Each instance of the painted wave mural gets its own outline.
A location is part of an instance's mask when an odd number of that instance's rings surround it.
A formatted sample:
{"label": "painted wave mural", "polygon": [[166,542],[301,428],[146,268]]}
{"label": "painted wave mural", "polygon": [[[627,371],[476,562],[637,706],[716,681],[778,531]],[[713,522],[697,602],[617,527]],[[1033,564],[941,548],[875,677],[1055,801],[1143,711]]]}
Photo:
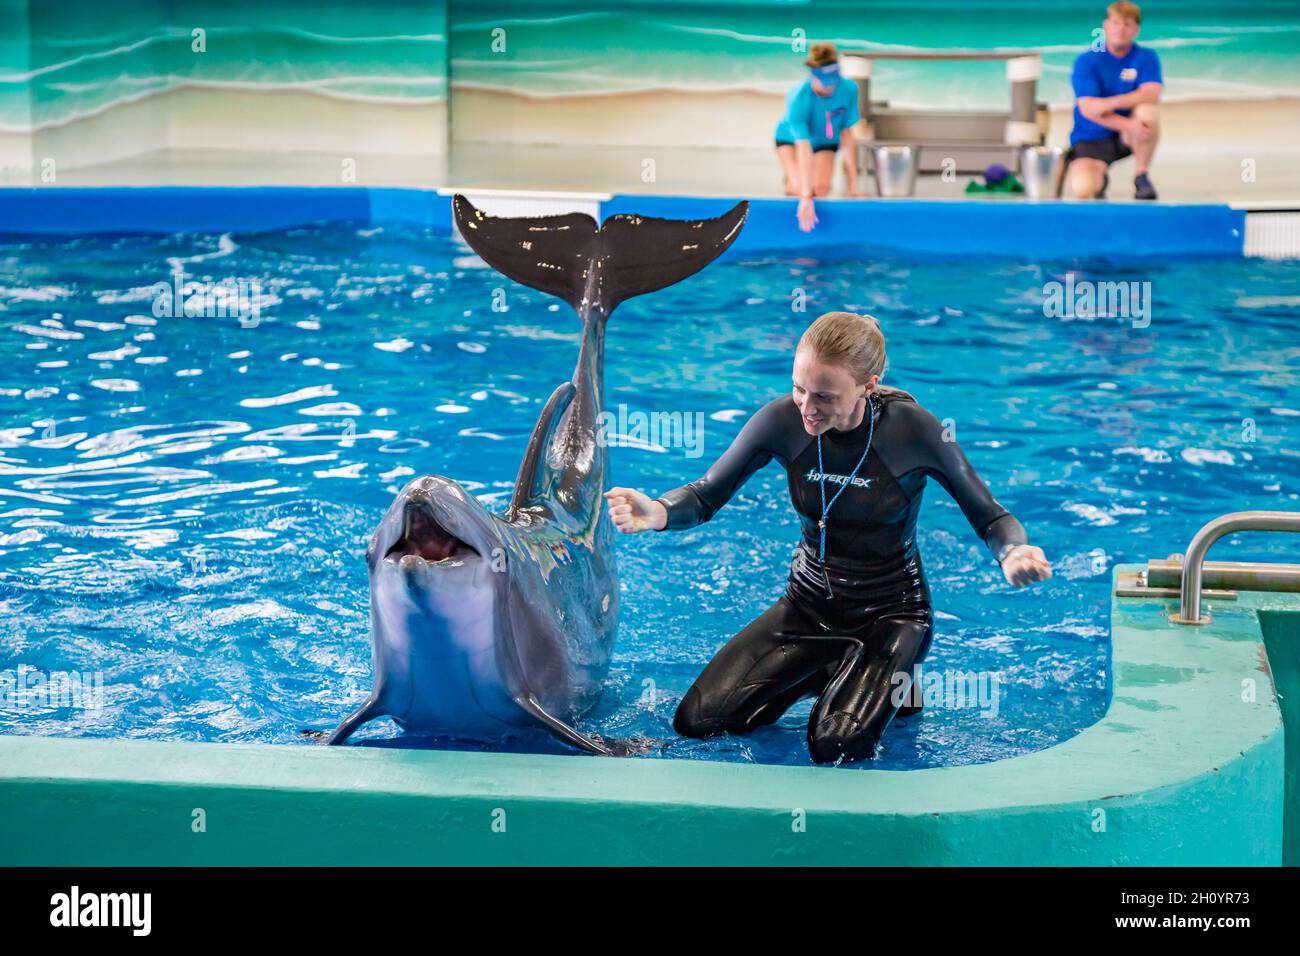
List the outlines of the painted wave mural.
{"label": "painted wave mural", "polygon": [[[599,3],[489,2],[451,3],[452,75],[455,88],[485,89],[531,96],[589,96],[664,90],[710,93],[741,90],[782,94],[801,73],[797,40],[830,40],[846,51],[990,50],[1032,48],[1043,51],[1045,67],[1041,95],[1055,106],[1070,100],[1069,73],[1074,57],[1090,43],[1105,14],[1106,0],[1053,0],[861,2],[671,3],[607,2]],[[1300,5],[1292,0],[1267,0],[1240,5],[1201,0],[1145,2],[1142,42],[1160,52],[1171,96],[1178,98],[1260,98],[1295,94],[1300,88]],[[952,64],[900,62],[878,63],[874,83],[902,106],[976,108],[1007,99],[1006,82],[1000,65],[977,65],[966,71]],[[493,30],[505,30],[506,50],[493,49]]]}
{"label": "painted wave mural", "polygon": [[88,0],[32,0],[31,4],[4,0],[6,21],[18,20],[22,7],[29,15],[26,41],[8,29],[0,50],[0,129],[30,122],[37,127],[64,124],[127,102],[186,87],[220,90],[300,91],[360,103],[440,103],[446,99],[446,4],[398,2],[338,5],[280,0],[266,3],[158,2],[93,3]]}
{"label": "painted wave mural", "polygon": [[[1059,108],[1070,102],[1069,65],[1104,17],[1105,0],[912,0],[907,4],[832,0],[737,2],[398,0],[343,4],[321,0],[117,0],[0,0],[0,164],[62,150],[80,164],[157,147],[336,152],[358,147],[420,155],[444,150],[447,138],[486,142],[733,144],[766,145],[785,89],[802,78],[803,44],[829,38],[845,50],[884,51],[1040,49],[1045,57],[1039,98]],[[1169,101],[1257,101],[1295,97],[1300,90],[1300,4],[1293,0],[1256,0],[1245,6],[1206,0],[1152,0],[1144,5],[1143,43],[1160,51]],[[1005,109],[1009,92],[1001,63],[877,62],[872,97],[907,107]]]}

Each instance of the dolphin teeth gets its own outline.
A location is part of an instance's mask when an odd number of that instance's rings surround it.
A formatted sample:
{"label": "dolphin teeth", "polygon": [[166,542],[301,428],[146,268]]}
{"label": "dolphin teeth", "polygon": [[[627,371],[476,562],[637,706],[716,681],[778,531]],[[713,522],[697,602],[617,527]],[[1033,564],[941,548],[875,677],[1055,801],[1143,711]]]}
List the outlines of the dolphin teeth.
{"label": "dolphin teeth", "polygon": [[397,550],[396,546],[386,555],[386,559],[394,563],[404,570],[412,570],[438,566],[452,567],[461,566],[466,563],[465,556],[459,551],[439,559],[427,559],[417,552],[404,552]]}

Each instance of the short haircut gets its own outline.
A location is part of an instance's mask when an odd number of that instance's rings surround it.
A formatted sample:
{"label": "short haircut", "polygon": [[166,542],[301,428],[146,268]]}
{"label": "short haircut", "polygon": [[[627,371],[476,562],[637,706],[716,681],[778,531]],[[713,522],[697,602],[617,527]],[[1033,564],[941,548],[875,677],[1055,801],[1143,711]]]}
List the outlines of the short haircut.
{"label": "short haircut", "polygon": [[829,42],[819,42],[812,45],[805,63],[808,67],[822,67],[838,61],[838,53],[834,44]]}
{"label": "short haircut", "polygon": [[1132,20],[1140,25],[1141,21],[1141,11],[1138,4],[1124,0],[1118,0],[1107,7],[1107,14],[1116,16],[1120,18]]}

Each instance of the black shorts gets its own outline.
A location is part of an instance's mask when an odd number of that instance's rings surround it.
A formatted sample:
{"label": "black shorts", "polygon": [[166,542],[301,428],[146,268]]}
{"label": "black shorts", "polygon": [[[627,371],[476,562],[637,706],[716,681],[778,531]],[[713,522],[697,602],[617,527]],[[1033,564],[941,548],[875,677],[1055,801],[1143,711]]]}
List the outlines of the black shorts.
{"label": "black shorts", "polygon": [[[838,143],[834,144],[827,144],[817,145],[813,147],[813,152],[826,151],[830,151],[834,152],[838,150]],[[774,145],[779,146],[794,146],[795,142],[776,140]]]}
{"label": "black shorts", "polygon": [[1109,165],[1132,154],[1131,148],[1117,135],[1101,139],[1081,141],[1070,148],[1067,159],[1087,158],[1100,160]]}

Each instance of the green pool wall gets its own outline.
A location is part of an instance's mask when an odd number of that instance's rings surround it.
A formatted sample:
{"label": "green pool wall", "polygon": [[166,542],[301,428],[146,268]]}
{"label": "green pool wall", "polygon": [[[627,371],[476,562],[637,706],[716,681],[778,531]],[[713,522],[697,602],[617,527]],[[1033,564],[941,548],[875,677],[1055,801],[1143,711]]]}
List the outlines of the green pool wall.
{"label": "green pool wall", "polygon": [[1300,866],[1300,613],[1263,609],[1258,613],[1288,744],[1285,757],[1284,842],[1283,864],[1289,866]]}
{"label": "green pool wall", "polygon": [[[1211,602],[1212,624],[1197,628],[1170,624],[1171,600],[1115,598],[1112,603],[1113,700],[1103,718],[1071,739],[1041,751],[988,764],[909,771],[555,755],[472,753],[385,748],[193,743],[0,736],[0,863],[23,865],[458,864],[1262,865],[1295,863],[1297,848],[1296,782],[1272,680],[1285,690],[1299,680],[1300,596],[1242,593],[1238,602]],[[1300,693],[1286,696],[1294,752],[1294,708]],[[1268,654],[1288,656],[1270,672]]]}

